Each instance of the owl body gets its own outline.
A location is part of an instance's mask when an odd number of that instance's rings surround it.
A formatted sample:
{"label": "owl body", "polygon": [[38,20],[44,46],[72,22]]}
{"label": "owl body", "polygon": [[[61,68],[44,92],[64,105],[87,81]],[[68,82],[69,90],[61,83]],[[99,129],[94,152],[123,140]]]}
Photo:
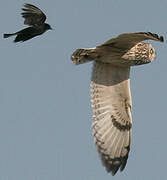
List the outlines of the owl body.
{"label": "owl body", "polygon": [[102,162],[107,171],[114,175],[115,175],[118,170],[123,171],[126,165],[129,154],[130,148],[132,129],[132,118],[131,113],[132,105],[130,87],[130,66],[140,65],[152,62],[155,58],[156,55],[155,50],[151,44],[142,42],[141,41],[150,39],[158,41],[163,42],[163,37],[156,34],[150,33],[138,32],[140,33],[132,33],[122,34],[115,38],[114,38],[95,48],[83,49],[78,49],[72,54],[71,58],[74,64],[80,64],[92,61],[94,61],[90,88],[91,88],[91,104],[93,111],[93,117],[92,126],[94,141],[98,152]]}

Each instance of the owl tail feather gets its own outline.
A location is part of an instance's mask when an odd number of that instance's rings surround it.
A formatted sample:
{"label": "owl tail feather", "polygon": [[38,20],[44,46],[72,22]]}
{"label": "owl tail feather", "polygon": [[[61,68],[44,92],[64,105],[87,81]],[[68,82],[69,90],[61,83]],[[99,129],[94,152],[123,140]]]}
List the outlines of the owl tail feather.
{"label": "owl tail feather", "polygon": [[95,60],[98,56],[97,55],[96,48],[91,48],[89,49],[78,49],[72,54],[71,58],[74,64],[78,65],[81,64]]}

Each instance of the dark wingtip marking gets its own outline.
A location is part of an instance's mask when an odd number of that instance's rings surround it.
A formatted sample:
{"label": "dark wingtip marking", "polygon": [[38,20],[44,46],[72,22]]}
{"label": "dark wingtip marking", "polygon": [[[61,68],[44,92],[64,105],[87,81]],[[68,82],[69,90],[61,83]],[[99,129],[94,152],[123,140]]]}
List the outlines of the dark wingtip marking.
{"label": "dark wingtip marking", "polygon": [[150,35],[154,37],[161,42],[164,42],[164,40],[163,36],[160,36],[154,33],[148,32],[147,31],[148,35]]}
{"label": "dark wingtip marking", "polygon": [[123,171],[126,165],[129,154],[130,148],[130,146],[127,146],[126,148],[128,152],[127,152],[126,156],[122,157],[121,161],[122,163],[120,169],[120,171]]}
{"label": "dark wingtip marking", "polygon": [[103,148],[99,147],[98,146],[98,151],[100,155],[102,163],[108,173],[110,173],[114,176],[120,168],[121,173],[123,171],[127,163],[128,155],[129,157],[130,146],[128,146],[124,148],[128,149],[127,150],[127,152],[125,156],[121,157],[110,158],[108,154],[103,153],[101,152],[102,148],[103,150],[104,153],[104,149]]}
{"label": "dark wingtip marking", "polygon": [[160,41],[163,42],[164,42],[164,37],[162,36],[160,36]]}
{"label": "dark wingtip marking", "polygon": [[112,174],[114,176],[117,172],[119,169],[121,165],[121,159],[119,158],[115,158],[113,159],[109,158],[109,156],[105,154],[102,154],[102,158],[101,158],[103,165],[104,165],[107,172]]}
{"label": "dark wingtip marking", "polygon": [[139,34],[143,34],[150,35],[154,37],[161,42],[164,42],[164,40],[163,36],[158,36],[157,34],[149,32],[139,32]]}
{"label": "dark wingtip marking", "polygon": [[28,3],[24,3],[24,5],[22,6],[27,7],[28,6],[33,7],[34,5]]}
{"label": "dark wingtip marking", "polygon": [[127,161],[130,149],[128,145],[127,149],[128,151],[126,155],[127,156],[121,157],[117,157],[112,159],[108,157],[110,156],[103,154],[101,160],[102,158],[102,162],[105,167],[107,172],[112,174],[114,176],[120,168],[121,173],[123,171],[127,163]]}
{"label": "dark wingtip marking", "polygon": [[159,36],[156,34],[149,32],[148,31],[148,35],[150,35],[154,37],[159,40],[159,41],[164,42],[164,40],[163,36]]}
{"label": "dark wingtip marking", "polygon": [[117,165],[112,165],[111,168],[112,168],[111,173],[113,177],[117,172],[120,167],[121,164]]}

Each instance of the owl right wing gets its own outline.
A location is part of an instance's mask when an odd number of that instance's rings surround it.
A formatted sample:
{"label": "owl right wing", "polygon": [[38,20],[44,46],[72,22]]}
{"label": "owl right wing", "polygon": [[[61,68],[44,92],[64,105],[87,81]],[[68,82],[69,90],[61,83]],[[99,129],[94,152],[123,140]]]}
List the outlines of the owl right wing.
{"label": "owl right wing", "polygon": [[107,64],[95,61],[93,67],[92,77],[91,84],[91,103],[93,110],[93,120],[92,127],[95,144],[98,152],[101,158],[103,164],[108,172],[111,172],[113,176],[120,168],[121,172],[125,167],[127,161],[130,148],[132,119],[131,116],[131,98],[129,81],[129,75],[130,67],[115,67],[110,64]]}
{"label": "owl right wing", "polygon": [[130,49],[138,43],[144,40],[153,40],[163,42],[164,40],[163,36],[159,36],[156,34],[149,32],[139,32],[135,33],[127,33],[121,34],[115,38],[113,38],[109,40],[103,44],[97,47],[99,47],[106,46],[118,48],[123,50]]}

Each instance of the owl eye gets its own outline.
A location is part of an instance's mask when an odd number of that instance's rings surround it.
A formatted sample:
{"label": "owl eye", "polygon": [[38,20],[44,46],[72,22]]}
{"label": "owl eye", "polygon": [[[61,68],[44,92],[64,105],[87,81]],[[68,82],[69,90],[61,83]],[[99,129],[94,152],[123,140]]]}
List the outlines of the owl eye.
{"label": "owl eye", "polygon": [[154,52],[154,50],[152,48],[150,51],[151,56]]}

